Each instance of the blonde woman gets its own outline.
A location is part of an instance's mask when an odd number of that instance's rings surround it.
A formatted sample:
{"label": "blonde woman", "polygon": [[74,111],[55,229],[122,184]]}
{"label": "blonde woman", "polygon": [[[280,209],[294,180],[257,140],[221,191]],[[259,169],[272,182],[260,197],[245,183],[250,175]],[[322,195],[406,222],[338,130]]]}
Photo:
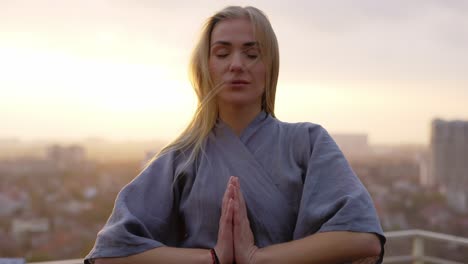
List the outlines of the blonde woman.
{"label": "blonde woman", "polygon": [[380,263],[383,253],[384,237],[371,198],[328,133],[321,126],[310,123],[285,123],[276,119],[274,113],[275,94],[279,68],[279,55],[276,37],[266,16],[254,7],[226,7],[207,21],[191,59],[191,73],[193,85],[199,100],[199,107],[187,129],[172,143],[160,152],[145,170],[119,193],[112,214],[104,227],[98,234],[95,246],[86,258],[85,263],[221,263],[342,263],[365,259]]}

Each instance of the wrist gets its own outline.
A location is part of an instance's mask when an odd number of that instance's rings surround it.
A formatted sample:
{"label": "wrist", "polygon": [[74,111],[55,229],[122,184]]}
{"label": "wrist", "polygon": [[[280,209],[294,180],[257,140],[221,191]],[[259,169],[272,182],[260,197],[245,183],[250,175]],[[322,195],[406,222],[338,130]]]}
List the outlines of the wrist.
{"label": "wrist", "polygon": [[215,249],[213,247],[211,250],[210,248],[210,252],[211,262],[209,263],[216,264],[220,264],[220,261],[217,254]]}
{"label": "wrist", "polygon": [[195,263],[206,264],[213,264],[210,250],[203,250],[203,253],[201,254],[200,255],[197,262]]}
{"label": "wrist", "polygon": [[270,263],[267,256],[265,251],[264,248],[255,248],[250,258],[249,264],[263,264]]}

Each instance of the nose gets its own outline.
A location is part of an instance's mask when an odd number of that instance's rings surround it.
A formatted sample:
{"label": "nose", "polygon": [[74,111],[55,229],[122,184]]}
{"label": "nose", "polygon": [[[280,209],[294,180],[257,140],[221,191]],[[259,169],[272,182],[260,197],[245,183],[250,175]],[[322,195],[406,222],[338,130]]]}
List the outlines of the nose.
{"label": "nose", "polygon": [[232,59],[231,61],[229,70],[232,72],[242,72],[244,69],[244,63],[242,57],[240,53],[235,53],[234,55],[233,53]]}

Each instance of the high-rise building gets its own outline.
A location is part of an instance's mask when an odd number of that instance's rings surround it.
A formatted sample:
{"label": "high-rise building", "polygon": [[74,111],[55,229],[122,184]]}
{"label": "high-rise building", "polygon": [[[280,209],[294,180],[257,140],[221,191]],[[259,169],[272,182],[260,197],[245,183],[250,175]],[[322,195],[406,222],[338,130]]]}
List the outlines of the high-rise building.
{"label": "high-rise building", "polygon": [[84,148],[80,146],[76,145],[72,145],[66,147],[58,145],[53,145],[47,148],[47,159],[55,163],[58,168],[65,169],[74,168],[78,167],[83,166],[86,161],[86,153]]}
{"label": "high-rise building", "polygon": [[352,158],[356,157],[367,156],[371,153],[371,149],[368,142],[368,134],[332,134],[333,139],[335,140],[337,144],[343,152],[348,158]]}
{"label": "high-rise building", "polygon": [[460,212],[468,212],[468,121],[447,121],[439,119],[435,119],[432,123],[431,136],[431,162],[432,166],[430,182],[439,186],[445,191],[449,205],[454,209]]}

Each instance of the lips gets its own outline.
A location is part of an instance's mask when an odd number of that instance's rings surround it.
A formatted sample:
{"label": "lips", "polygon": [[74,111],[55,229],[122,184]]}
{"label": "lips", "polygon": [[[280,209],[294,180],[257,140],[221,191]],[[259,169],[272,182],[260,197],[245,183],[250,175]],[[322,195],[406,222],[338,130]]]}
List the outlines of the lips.
{"label": "lips", "polygon": [[232,80],[230,83],[233,85],[245,85],[251,83],[245,80]]}

